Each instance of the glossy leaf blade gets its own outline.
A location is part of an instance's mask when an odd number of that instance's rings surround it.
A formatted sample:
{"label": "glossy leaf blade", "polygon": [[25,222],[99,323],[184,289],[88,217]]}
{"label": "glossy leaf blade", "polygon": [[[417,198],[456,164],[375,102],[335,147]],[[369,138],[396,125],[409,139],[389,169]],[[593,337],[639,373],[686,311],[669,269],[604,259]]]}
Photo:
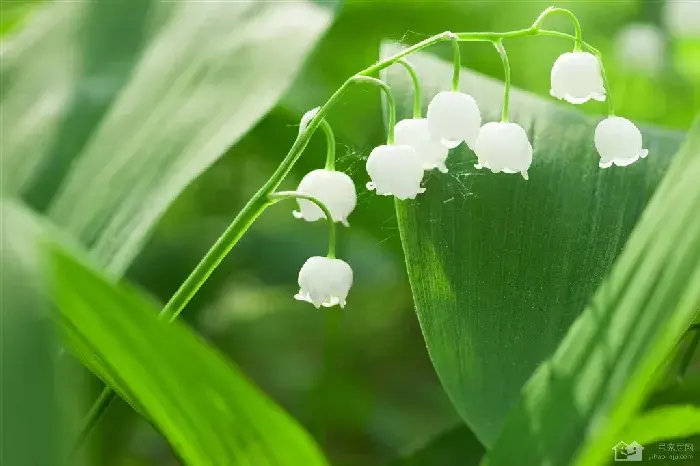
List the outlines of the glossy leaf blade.
{"label": "glossy leaf blade", "polygon": [[[414,201],[397,203],[397,214],[415,305],[428,349],[440,379],[463,419],[487,447],[493,444],[522,386],[540,362],[550,356],[612,265],[666,169],[681,140],[681,133],[643,127],[644,143],[652,155],[630,167],[601,170],[593,143],[595,120],[553,100],[512,89],[510,119],[526,128],[535,150],[529,182],[514,174],[497,174],[473,168],[477,158],[463,145],[449,154],[447,174],[428,172],[423,183],[428,190]],[[462,69],[461,89],[476,98],[485,121],[500,120],[503,83]],[[423,83],[424,109],[435,94],[450,87],[452,64],[423,53],[410,56]],[[411,118],[412,83],[403,69],[392,66],[386,76],[397,97],[400,118]],[[397,52],[397,45],[385,45],[384,56]]]}
{"label": "glossy leaf blade", "polygon": [[3,139],[3,189],[6,194],[20,194],[81,240],[115,276],[123,273],[148,236],[150,230],[176,196],[239,139],[275,104],[296,76],[309,52],[332,21],[333,9],[310,1],[286,2],[148,2],[56,2],[45,7],[22,33],[3,47],[2,87]]}
{"label": "glossy leaf blade", "polygon": [[[626,425],[635,419],[662,372],[668,358],[700,309],[700,219],[696,212],[700,202],[700,119],[689,135],[611,272],[551,358],[539,368],[524,388],[518,404],[510,414],[504,431],[489,455],[488,465],[510,465],[510,453],[516,448],[524,464],[557,464],[598,465],[607,457],[610,448],[619,441]],[[646,430],[645,436],[652,439],[653,433]]]}
{"label": "glossy leaf blade", "polygon": [[325,459],[309,435],[292,419],[257,389],[224,357],[183,324],[158,320],[158,309],[150,299],[129,285],[118,285],[90,267],[75,247],[67,249],[52,231],[44,227],[44,223],[17,204],[4,201],[1,208],[3,219],[33,247],[21,265],[31,270],[31,279],[54,304],[56,316],[69,348],[89,368],[117,391],[128,402],[150,420],[165,437],[182,460],[189,465],[227,464],[236,465],[262,464],[279,465],[325,465]]}

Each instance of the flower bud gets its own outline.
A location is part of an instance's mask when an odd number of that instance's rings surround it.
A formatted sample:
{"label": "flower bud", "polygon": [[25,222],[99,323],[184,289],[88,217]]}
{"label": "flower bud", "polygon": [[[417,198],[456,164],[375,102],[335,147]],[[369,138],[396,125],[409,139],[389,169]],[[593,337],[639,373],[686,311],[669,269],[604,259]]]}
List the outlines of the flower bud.
{"label": "flower bud", "polygon": [[647,150],[642,148],[642,136],[638,128],[630,121],[621,117],[612,116],[601,121],[596,128],[594,138],[595,146],[601,157],[599,164],[600,168],[607,168],[614,164],[620,166],[626,166],[632,164],[640,158],[644,158],[649,154]]}
{"label": "flower bud", "polygon": [[300,290],[294,299],[312,303],[317,309],[321,306],[330,307],[336,305],[344,307],[346,302],[346,298],[353,282],[353,273],[351,267],[345,262],[339,259],[315,256],[308,259],[299,271],[298,282]]}
{"label": "flower bud", "polygon": [[565,100],[573,104],[582,104],[591,99],[605,101],[605,91],[599,62],[595,56],[586,52],[567,52],[558,57],[553,66],[551,73],[551,87],[550,94],[556,98]]}
{"label": "flower bud", "polygon": [[496,173],[500,172],[509,173],[521,173],[524,179],[528,179],[527,171],[532,163],[533,150],[524,129],[515,123],[503,122],[491,122],[486,124],[481,129],[476,144],[475,151],[479,162],[476,168],[487,168]]}
{"label": "flower bud", "polygon": [[[330,212],[334,222],[339,222],[348,227],[347,218],[356,206],[357,198],[355,187],[351,178],[345,173],[323,169],[316,169],[305,175],[298,186],[297,191],[313,196],[324,204]],[[324,213],[314,202],[304,199],[297,199],[300,211],[292,212],[294,216],[310,222],[326,218]]]}
{"label": "flower bud", "polygon": [[444,91],[439,93],[433,98],[428,107],[427,116],[430,131],[435,139],[439,139],[447,148],[454,148],[463,141],[467,142],[468,147],[473,148],[481,123],[481,115],[477,103],[470,95],[455,91]]}
{"label": "flower bud", "polygon": [[301,122],[300,120],[299,133],[301,134],[307,127],[310,122],[318,113],[319,112],[321,107],[316,107],[306,112],[302,117]]}
{"label": "flower bud", "polygon": [[436,168],[443,172],[448,172],[445,163],[448,153],[448,148],[441,144],[439,140],[432,136],[429,130],[428,120],[422,118],[402,119],[395,127],[395,143],[398,145],[407,145],[412,147],[417,153],[421,159],[423,170],[430,170]]}
{"label": "flower bud", "polygon": [[412,147],[405,145],[384,145],[374,148],[367,159],[366,168],[372,181],[366,185],[369,190],[375,189],[378,195],[393,195],[400,200],[413,199],[416,195],[425,191],[420,185],[424,173],[420,157]]}

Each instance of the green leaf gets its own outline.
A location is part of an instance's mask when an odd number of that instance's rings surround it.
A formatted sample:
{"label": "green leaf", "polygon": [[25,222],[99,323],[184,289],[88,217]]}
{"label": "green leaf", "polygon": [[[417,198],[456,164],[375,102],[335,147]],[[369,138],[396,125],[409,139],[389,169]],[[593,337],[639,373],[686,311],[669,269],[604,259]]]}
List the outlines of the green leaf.
{"label": "green leaf", "polygon": [[466,465],[478,464],[485,452],[484,447],[466,425],[461,424],[445,431],[430,441],[424,446],[410,454],[392,461],[388,466],[420,466],[453,465],[461,464]]}
{"label": "green leaf", "polygon": [[681,406],[666,406],[643,413],[631,420],[623,429],[620,438],[631,439],[643,445],[658,441],[692,436],[700,433],[700,408],[689,405]]}
{"label": "green leaf", "polygon": [[32,272],[25,264],[34,262],[34,252],[21,231],[17,231],[3,214],[0,224],[0,274],[2,291],[0,295],[0,373],[2,378],[0,392],[0,464],[22,466],[35,465],[56,466],[60,465],[58,429],[59,423],[56,403],[58,399],[54,365],[55,355],[59,352],[47,304],[37,289],[37,284],[30,280]]}
{"label": "green leaf", "polygon": [[31,258],[21,265],[31,269],[35,283],[45,284],[44,290],[55,305],[56,316],[70,349],[89,368],[118,391],[121,396],[151,421],[162,433],[185,463],[195,465],[221,464],[324,465],[325,461],[317,446],[303,429],[256,388],[228,361],[187,327],[177,322],[169,324],[157,318],[158,309],[152,301],[128,285],[116,285],[60,245],[54,234],[43,229],[42,223],[18,205],[4,201],[0,213],[13,231],[32,243]]}
{"label": "green leaf", "polygon": [[[535,150],[529,182],[516,175],[496,174],[472,168],[477,158],[463,145],[451,152],[448,162],[449,174],[429,173],[423,183],[428,190],[414,201],[397,203],[397,214],[416,310],[431,357],[441,381],[463,419],[488,448],[495,441],[520,389],[540,362],[549,357],[614,262],[683,137],[680,133],[652,128],[641,128],[651,156],[627,168],[599,169],[593,139],[595,120],[552,100],[514,89],[511,94],[511,120],[527,128]],[[500,119],[503,83],[465,70],[461,74],[461,89],[475,96],[486,122]],[[424,108],[437,92],[450,88],[452,65],[425,53],[410,56],[423,82]],[[392,66],[386,76],[396,94],[400,117],[410,117],[412,86],[405,70]],[[383,55],[395,53],[397,45],[385,45]]]}
{"label": "green leaf", "polygon": [[307,55],[333,19],[334,10],[310,1],[280,2],[165,2],[154,0],[133,3],[102,0],[95,2],[57,2],[44,6],[14,40],[4,44],[2,57],[3,171],[3,194],[19,194],[78,238],[113,275],[121,275],[142,246],[154,224],[177,195],[240,138],[277,102],[302,66]]}
{"label": "green leaf", "polygon": [[[700,197],[700,124],[699,119],[654,196],[611,272],[551,358],[540,367],[524,388],[520,400],[511,413],[501,436],[489,454],[490,466],[511,464],[513,451],[517,451],[522,464],[561,464],[598,465],[609,454],[609,450],[618,440],[625,426],[639,411],[660,377],[670,355],[700,308],[700,218],[697,214]],[[659,435],[666,436],[669,428],[659,425]]]}

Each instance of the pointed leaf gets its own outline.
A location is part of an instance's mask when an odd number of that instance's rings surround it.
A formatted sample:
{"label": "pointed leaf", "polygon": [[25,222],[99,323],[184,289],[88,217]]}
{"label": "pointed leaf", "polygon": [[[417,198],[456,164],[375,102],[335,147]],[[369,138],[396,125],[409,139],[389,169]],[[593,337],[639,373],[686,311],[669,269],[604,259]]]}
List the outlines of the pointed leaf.
{"label": "pointed leaf", "polygon": [[[475,155],[463,145],[449,154],[447,175],[435,171],[427,174],[423,183],[428,190],[414,201],[397,203],[397,215],[415,304],[429,352],[442,383],[463,419],[487,447],[493,444],[521,388],[540,362],[549,357],[614,262],[682,139],[681,133],[643,127],[645,147],[650,151],[649,157],[625,168],[600,169],[593,143],[595,119],[584,116],[571,106],[557,104],[551,99],[512,89],[510,119],[527,129],[535,151],[529,182],[516,174],[497,174],[474,168]],[[476,98],[486,122],[500,119],[503,83],[462,69],[461,89]],[[449,88],[453,65],[423,52],[408,57],[417,69],[423,85],[424,109],[435,93]],[[410,117],[413,92],[410,79],[401,67],[390,67],[386,78],[396,94],[401,118]],[[386,45],[382,55],[396,53],[397,45]]]}

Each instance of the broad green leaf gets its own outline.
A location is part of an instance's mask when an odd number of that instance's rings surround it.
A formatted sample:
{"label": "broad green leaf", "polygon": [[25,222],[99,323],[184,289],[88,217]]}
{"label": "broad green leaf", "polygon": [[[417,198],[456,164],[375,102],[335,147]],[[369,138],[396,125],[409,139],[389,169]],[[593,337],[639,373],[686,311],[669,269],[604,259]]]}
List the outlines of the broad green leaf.
{"label": "broad green leaf", "polygon": [[425,466],[448,465],[477,465],[485,453],[484,447],[466,425],[462,424],[445,431],[429,441],[426,445],[410,454],[392,461],[388,466]]}
{"label": "broad green leaf", "polygon": [[[489,454],[490,466],[511,464],[513,450],[517,451],[522,464],[558,464],[599,465],[624,433],[624,426],[637,415],[661,374],[669,356],[700,309],[700,218],[697,214],[700,198],[700,121],[699,119],[647,208],[611,272],[550,359],[541,365],[523,389],[519,402],[511,412],[502,434]],[[667,436],[669,427],[659,424],[659,436]],[[676,415],[696,415],[679,411]],[[645,431],[648,438],[654,433]]]}
{"label": "broad green leaf", "polygon": [[32,272],[25,264],[35,262],[35,253],[21,231],[16,230],[3,215],[0,225],[0,274],[2,291],[0,295],[0,375],[2,379],[0,393],[0,464],[21,466],[30,465],[59,466],[59,423],[56,403],[58,399],[54,366],[54,362],[58,349],[47,303],[42,298],[37,285],[30,280]]}
{"label": "broad green leaf", "polygon": [[672,406],[658,408],[641,414],[630,421],[622,430],[619,438],[631,439],[643,445],[658,441],[692,436],[700,433],[700,408],[692,405]]}
{"label": "broad green leaf", "polygon": [[[431,357],[441,381],[463,419],[487,447],[493,444],[522,386],[538,365],[551,354],[611,267],[667,167],[682,138],[680,133],[643,127],[644,144],[651,156],[628,168],[599,169],[593,139],[595,120],[550,99],[514,89],[511,95],[511,120],[527,128],[535,150],[529,182],[516,175],[499,174],[473,169],[477,158],[463,145],[451,152],[448,162],[449,173],[430,172],[424,180],[427,191],[414,201],[397,203],[397,214],[416,310]],[[504,84],[463,69],[460,89],[475,96],[486,122],[499,119]],[[453,65],[422,52],[408,58],[416,67],[423,83],[424,109],[436,93],[449,88]],[[407,73],[399,67],[390,67],[386,76],[398,99],[400,118],[410,118],[412,89]],[[397,51],[397,45],[384,46],[384,56]]]}
{"label": "broad green leaf", "polygon": [[158,309],[152,301],[128,285],[117,285],[92,268],[74,252],[70,253],[42,223],[19,205],[5,201],[0,212],[14,234],[24,237],[32,246],[30,258],[20,265],[31,270],[31,279],[40,284],[55,306],[56,316],[69,348],[95,373],[119,392],[122,397],[143,414],[159,429],[185,463],[193,465],[323,465],[326,461],[309,435],[286,414],[260,392],[228,361],[187,327],[177,322],[168,323],[157,318]]}
{"label": "broad green leaf", "polygon": [[2,53],[3,177],[3,192],[22,196],[79,239],[111,274],[121,275],[142,246],[156,221],[179,193],[242,136],[275,104],[294,78],[311,49],[333,19],[335,2],[320,4],[310,1],[280,2],[114,2],[103,0],[95,2],[55,2],[44,7],[18,36],[4,44]]}

